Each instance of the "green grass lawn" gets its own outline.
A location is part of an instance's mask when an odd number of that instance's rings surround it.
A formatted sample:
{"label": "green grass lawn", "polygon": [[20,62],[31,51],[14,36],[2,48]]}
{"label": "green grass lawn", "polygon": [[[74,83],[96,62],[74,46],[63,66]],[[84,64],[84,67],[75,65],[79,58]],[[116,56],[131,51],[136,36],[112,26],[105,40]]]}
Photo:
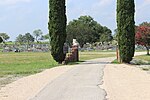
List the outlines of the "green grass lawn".
{"label": "green grass lawn", "polygon": [[135,56],[136,59],[144,60],[150,62],[150,55],[142,55],[138,56]]}
{"label": "green grass lawn", "polygon": [[[139,56],[135,56],[134,58],[136,62],[133,62],[138,65],[142,65],[147,64],[145,65],[150,64],[150,55],[141,55]],[[120,64],[117,60],[116,58],[113,62],[112,60],[112,64]]]}
{"label": "green grass lawn", "polygon": [[89,60],[90,59],[101,58],[112,57],[116,56],[115,52],[80,52],[79,55],[80,61]]}
{"label": "green grass lawn", "polygon": [[44,69],[50,68],[58,65],[52,58],[50,55],[50,53],[31,53],[25,52],[27,53],[0,53],[0,77],[2,77],[6,75],[27,75],[39,72],[43,70]]}
{"label": "green grass lawn", "polygon": [[134,56],[136,57],[134,58],[139,60],[138,63],[140,65],[149,65],[147,66],[143,66],[142,69],[142,70],[149,71],[150,71],[150,65],[149,67],[150,63],[150,55],[142,55],[138,56]]}
{"label": "green grass lawn", "polygon": [[[0,53],[0,77],[4,77],[10,75],[17,75],[21,76],[28,75],[40,72],[45,69],[51,68],[59,65],[58,64],[58,63],[54,61],[51,55],[50,56],[50,52],[44,53],[37,53],[22,52],[24,53],[20,52],[22,53]],[[80,61],[82,61],[92,59],[98,58],[109,57],[115,56],[115,53],[110,52],[112,53],[105,52],[107,53],[101,52],[80,52]]]}
{"label": "green grass lawn", "polygon": [[115,60],[110,63],[113,64],[121,64],[120,61],[119,63],[117,59],[115,59]]}
{"label": "green grass lawn", "polygon": [[[10,83],[14,81],[20,77],[21,77],[37,73],[43,71],[44,69],[48,69],[53,67],[58,66],[58,63],[54,61],[51,55],[50,56],[50,52],[44,53],[40,52],[42,53],[35,52],[35,53],[28,52],[12,53],[4,53],[0,52],[0,88],[5,85]],[[98,58],[109,57],[115,56],[115,53],[110,52],[81,52],[79,53],[80,58],[80,62],[69,63],[72,64],[77,64],[82,62],[86,60]]]}

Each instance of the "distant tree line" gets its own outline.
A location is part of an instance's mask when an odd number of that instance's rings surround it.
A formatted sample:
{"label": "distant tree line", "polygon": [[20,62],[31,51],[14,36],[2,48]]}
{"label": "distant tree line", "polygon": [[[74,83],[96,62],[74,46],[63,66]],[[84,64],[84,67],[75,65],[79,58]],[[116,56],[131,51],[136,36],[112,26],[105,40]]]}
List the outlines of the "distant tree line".
{"label": "distant tree line", "polygon": [[[16,37],[15,42],[19,43],[20,44],[28,43],[33,42],[37,41],[35,42],[39,43],[40,40],[45,40],[49,39],[49,34],[43,35],[43,33],[41,29],[36,29],[38,30],[34,30],[32,34],[30,33],[25,33],[25,35],[21,34],[20,34]],[[6,33],[0,33],[0,43],[5,42],[7,42],[10,38],[10,36]]]}
{"label": "distant tree line", "polygon": [[20,44],[25,44],[23,43],[31,44],[29,43],[34,42],[34,37],[29,33],[24,34],[26,35],[19,34],[17,38],[16,36],[16,42],[18,42]]}
{"label": "distant tree line", "polygon": [[36,29],[38,30],[34,30],[33,33],[34,34],[29,33],[25,33],[25,35],[21,34],[19,34],[16,38],[15,42],[19,43],[20,44],[24,44],[25,43],[29,44],[36,41],[38,44],[40,40],[42,40],[49,39],[48,34],[44,35],[43,34],[42,30],[40,29]]}

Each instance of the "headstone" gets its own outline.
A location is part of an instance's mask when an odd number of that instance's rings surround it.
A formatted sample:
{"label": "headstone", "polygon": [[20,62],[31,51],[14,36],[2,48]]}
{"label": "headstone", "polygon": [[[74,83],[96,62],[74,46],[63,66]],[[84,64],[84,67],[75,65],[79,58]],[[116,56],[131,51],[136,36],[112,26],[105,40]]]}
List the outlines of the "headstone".
{"label": "headstone", "polygon": [[76,39],[73,39],[73,46],[79,46],[79,44]]}
{"label": "headstone", "polygon": [[67,43],[64,43],[63,50],[64,55],[65,54],[68,53],[68,47]]}

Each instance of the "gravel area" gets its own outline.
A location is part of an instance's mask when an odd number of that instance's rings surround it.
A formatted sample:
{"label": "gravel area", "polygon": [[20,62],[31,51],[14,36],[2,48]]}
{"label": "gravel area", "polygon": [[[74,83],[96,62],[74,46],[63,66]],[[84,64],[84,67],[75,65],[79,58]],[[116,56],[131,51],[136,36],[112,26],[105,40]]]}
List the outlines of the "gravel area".
{"label": "gravel area", "polygon": [[141,70],[141,69],[135,66],[128,65],[124,64],[118,64],[120,65],[114,64],[110,64],[106,66],[104,70],[104,75],[103,79],[104,83],[102,87],[104,88],[107,93],[107,96],[108,100],[150,100],[150,74],[148,74],[149,72]]}
{"label": "gravel area", "polygon": [[50,82],[51,82],[58,77],[72,68],[71,66],[59,66],[61,67],[57,67],[49,69],[48,69],[40,73],[33,75],[22,78],[10,84],[6,85],[6,86],[1,88],[0,93],[0,100],[28,100],[28,98],[33,96],[33,97],[38,93]]}

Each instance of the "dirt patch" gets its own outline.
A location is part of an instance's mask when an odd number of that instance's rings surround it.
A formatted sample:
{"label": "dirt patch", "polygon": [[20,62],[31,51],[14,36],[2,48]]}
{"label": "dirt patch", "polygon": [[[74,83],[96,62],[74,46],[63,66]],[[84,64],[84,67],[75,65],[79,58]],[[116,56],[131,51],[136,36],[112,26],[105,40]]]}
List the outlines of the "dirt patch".
{"label": "dirt patch", "polygon": [[23,77],[19,76],[21,77],[17,76],[7,76],[5,77],[1,77],[0,80],[0,91],[1,89],[1,88],[6,86],[6,85],[11,83]]}

